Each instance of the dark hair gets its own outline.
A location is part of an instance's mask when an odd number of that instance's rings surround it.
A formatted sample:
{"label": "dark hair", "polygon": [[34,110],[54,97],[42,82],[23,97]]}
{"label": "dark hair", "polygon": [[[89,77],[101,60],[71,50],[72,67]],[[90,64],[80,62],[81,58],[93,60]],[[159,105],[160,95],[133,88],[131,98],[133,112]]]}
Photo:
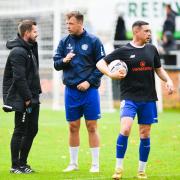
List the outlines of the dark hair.
{"label": "dark hair", "polygon": [[166,4],[166,7],[171,10],[172,8],[171,9],[171,4]]}
{"label": "dark hair", "polygon": [[132,28],[136,27],[140,27],[144,25],[149,25],[149,23],[144,21],[137,21],[133,23]]}
{"label": "dark hair", "polygon": [[71,19],[69,18],[74,17],[78,20],[83,22],[84,18],[83,14],[78,11],[72,11],[66,14],[67,19]]}
{"label": "dark hair", "polygon": [[38,25],[37,24],[35,21],[31,20],[24,20],[20,22],[18,26],[18,32],[21,37],[23,37],[26,31],[29,31],[29,33],[32,29],[33,24],[34,25]]}

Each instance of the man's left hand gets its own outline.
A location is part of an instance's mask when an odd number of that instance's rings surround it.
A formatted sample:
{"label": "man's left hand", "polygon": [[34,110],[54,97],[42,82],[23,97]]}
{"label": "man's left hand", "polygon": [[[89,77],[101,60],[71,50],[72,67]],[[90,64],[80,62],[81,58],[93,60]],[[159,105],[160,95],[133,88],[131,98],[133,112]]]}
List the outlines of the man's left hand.
{"label": "man's left hand", "polygon": [[168,94],[172,94],[174,92],[174,88],[173,83],[171,80],[168,80],[166,83],[166,87],[168,91]]}
{"label": "man's left hand", "polygon": [[78,85],[77,84],[77,89],[81,91],[85,91],[90,87],[90,83],[87,81],[85,81],[83,82]]}

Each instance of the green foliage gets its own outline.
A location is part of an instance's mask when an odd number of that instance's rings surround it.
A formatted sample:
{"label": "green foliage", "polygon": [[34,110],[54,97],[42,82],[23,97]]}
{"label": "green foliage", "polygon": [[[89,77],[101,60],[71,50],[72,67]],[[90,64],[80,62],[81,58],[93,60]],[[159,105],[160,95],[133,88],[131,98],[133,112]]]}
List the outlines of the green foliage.
{"label": "green foliage", "polygon": [[[18,175],[9,173],[10,163],[10,155],[9,144],[13,130],[13,113],[6,114],[0,111],[0,179],[3,180],[48,180],[75,179],[79,180],[94,179],[111,179],[114,170],[115,162],[115,149],[116,141],[119,131],[119,112],[117,111],[113,113],[105,113],[99,122],[99,126],[101,141],[100,166],[101,173],[93,174],[89,173],[91,162],[90,153],[88,143],[87,133],[84,122],[82,119],[80,137],[81,135],[81,144],[79,156],[79,171],[71,173],[63,173],[62,170],[69,164],[68,143],[68,125],[66,121],[64,112],[56,112],[48,110],[42,110],[40,114],[39,131],[31,150],[28,163],[37,171],[37,173],[28,175]],[[180,158],[179,154],[180,150],[180,111],[166,111],[160,114],[159,119],[159,123],[152,126],[151,145],[151,151],[146,171],[150,179],[174,179],[180,179]],[[138,150],[139,142],[137,121],[135,121],[129,141],[127,153],[125,158],[124,169],[125,169],[124,178],[131,179],[136,176],[138,163]]]}

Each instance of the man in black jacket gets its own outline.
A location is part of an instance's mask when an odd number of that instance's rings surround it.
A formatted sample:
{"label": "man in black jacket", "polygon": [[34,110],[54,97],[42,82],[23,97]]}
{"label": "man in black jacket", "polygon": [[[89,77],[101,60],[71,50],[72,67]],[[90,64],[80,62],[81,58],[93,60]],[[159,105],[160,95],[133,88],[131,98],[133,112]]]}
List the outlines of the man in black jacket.
{"label": "man in black jacket", "polygon": [[13,40],[7,42],[7,48],[11,50],[7,60],[4,72],[3,83],[3,99],[4,103],[3,110],[7,112],[11,111],[15,111],[15,126],[11,141],[11,154],[12,166],[10,170],[11,173],[32,173],[33,171],[29,165],[27,165],[27,161],[28,155],[34,139],[38,131],[39,104],[39,95],[41,92],[39,73],[38,50],[36,39],[38,35],[37,30],[36,22],[29,20],[25,20],[19,23],[18,30],[18,36]]}
{"label": "man in black jacket", "polygon": [[179,14],[172,9],[170,4],[166,4],[165,9],[166,7],[166,18],[163,25],[163,35],[164,33],[164,32],[169,31],[171,31],[174,36],[174,32],[176,31],[176,16],[179,16]]}

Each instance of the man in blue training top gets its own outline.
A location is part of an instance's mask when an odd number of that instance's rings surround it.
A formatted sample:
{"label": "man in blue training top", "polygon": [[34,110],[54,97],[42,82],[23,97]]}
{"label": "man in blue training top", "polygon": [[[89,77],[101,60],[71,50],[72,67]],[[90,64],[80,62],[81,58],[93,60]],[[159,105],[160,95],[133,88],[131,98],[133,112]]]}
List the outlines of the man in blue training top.
{"label": "man in blue training top", "polygon": [[[152,44],[148,43],[151,38],[151,32],[150,27],[148,23],[143,21],[137,21],[132,25],[133,36],[133,40],[129,43],[121,48],[117,49],[96,64],[99,70],[108,76],[114,79],[120,79],[121,101],[121,128],[120,133],[117,139],[116,152],[116,167],[115,172],[112,178],[116,180],[122,178],[123,168],[123,162],[128,143],[128,139],[133,123],[136,113],[138,117],[139,131],[140,136],[139,155],[139,159],[138,178],[143,179],[147,178],[147,175],[145,174],[145,170],[150,150],[150,140],[151,124],[156,123],[157,121],[157,112],[156,108],[157,94],[155,88],[155,82],[154,71],[158,75],[160,79],[166,82],[166,86],[169,94],[173,94],[173,83],[168,75],[161,65],[159,55],[156,48]],[[113,73],[110,72],[107,66],[109,63],[117,59],[121,59],[127,64],[128,68],[128,72],[126,76],[124,70],[120,70]]]}
{"label": "man in blue training top", "polygon": [[54,59],[54,66],[56,70],[63,70],[63,82],[66,86],[65,91],[65,102],[66,118],[69,123],[69,137],[70,163],[68,167],[63,172],[70,172],[68,171],[78,170],[78,153],[80,142],[79,134],[80,124],[80,118],[84,115],[89,136],[89,144],[91,149],[92,157],[92,164],[90,172],[99,172],[99,136],[97,130],[97,121],[100,117],[100,100],[98,90],[99,85],[100,87],[100,81],[102,74],[96,67],[96,63],[105,56],[104,48],[101,42],[97,37],[93,35],[88,33],[83,27],[83,16],[80,12],[76,11],[72,11],[66,15],[66,22],[69,35],[62,39],[59,44],[53,59]]}

